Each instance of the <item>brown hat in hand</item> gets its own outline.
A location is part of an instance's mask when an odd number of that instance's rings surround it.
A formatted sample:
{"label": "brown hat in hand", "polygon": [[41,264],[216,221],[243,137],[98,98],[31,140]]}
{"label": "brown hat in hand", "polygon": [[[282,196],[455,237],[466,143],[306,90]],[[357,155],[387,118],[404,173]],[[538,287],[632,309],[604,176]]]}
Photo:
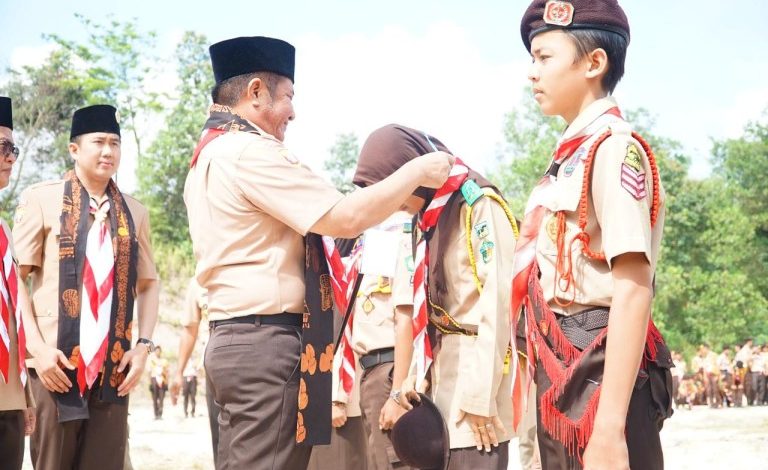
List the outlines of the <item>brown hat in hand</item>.
{"label": "brown hat in hand", "polygon": [[630,30],[627,18],[623,10],[616,0],[576,0],[568,1],[546,0],[534,0],[524,14],[521,23],[521,35],[526,48],[530,52],[531,42],[534,36],[540,33],[555,29],[593,29],[609,31],[621,35],[629,44],[630,36]]}
{"label": "brown hat in hand", "polygon": [[399,418],[392,429],[390,437],[394,449],[402,464],[423,470],[445,470],[448,466],[450,450],[448,430],[445,422],[436,405],[424,394],[419,394],[421,402],[411,401],[413,408]]}

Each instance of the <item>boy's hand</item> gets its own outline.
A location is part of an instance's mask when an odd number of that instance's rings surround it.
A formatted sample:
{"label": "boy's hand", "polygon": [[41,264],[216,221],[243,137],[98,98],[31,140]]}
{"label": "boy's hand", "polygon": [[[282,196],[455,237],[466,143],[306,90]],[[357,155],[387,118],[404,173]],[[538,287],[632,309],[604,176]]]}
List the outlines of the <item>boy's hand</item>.
{"label": "boy's hand", "polygon": [[72,387],[72,383],[61,368],[64,367],[73,371],[75,367],[60,350],[46,344],[42,344],[32,352],[34,356],[35,368],[44,387],[51,392],[65,393]]}
{"label": "boy's hand", "polygon": [[379,428],[382,430],[391,430],[397,420],[405,413],[405,409],[395,402],[392,398],[388,398],[380,413],[379,422]]}
{"label": "boy's hand", "polygon": [[584,466],[584,470],[630,470],[627,445],[623,432],[609,432],[601,431],[596,427],[591,436],[583,456]]}
{"label": "boy's hand", "polygon": [[332,405],[332,427],[337,428],[343,427],[347,420],[346,408],[344,403],[334,402]]}

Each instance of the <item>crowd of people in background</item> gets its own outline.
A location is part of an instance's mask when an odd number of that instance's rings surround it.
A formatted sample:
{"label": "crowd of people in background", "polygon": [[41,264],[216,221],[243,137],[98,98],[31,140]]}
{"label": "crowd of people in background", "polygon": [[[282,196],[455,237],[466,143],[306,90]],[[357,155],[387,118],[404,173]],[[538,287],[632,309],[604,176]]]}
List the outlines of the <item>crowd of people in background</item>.
{"label": "crowd of people in background", "polygon": [[752,339],[746,339],[743,345],[725,346],[718,355],[707,343],[702,343],[688,365],[680,352],[673,352],[673,387],[676,392],[675,401],[677,408],[683,407],[689,409],[695,405],[707,405],[713,408],[768,405],[768,344],[756,345]]}

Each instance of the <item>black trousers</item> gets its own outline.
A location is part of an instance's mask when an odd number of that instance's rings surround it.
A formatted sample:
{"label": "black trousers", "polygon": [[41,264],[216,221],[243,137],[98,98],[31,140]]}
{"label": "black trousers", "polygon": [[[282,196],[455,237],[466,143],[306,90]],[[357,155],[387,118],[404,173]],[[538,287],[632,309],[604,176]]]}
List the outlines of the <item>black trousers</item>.
{"label": "black trousers", "polygon": [[189,405],[191,404],[191,412],[194,416],[196,407],[197,381],[197,377],[193,377],[195,376],[189,378],[185,377],[183,383],[183,393],[184,411],[186,417]]}
{"label": "black trousers", "polygon": [[155,418],[159,418],[162,417],[163,411],[163,406],[166,388],[165,383],[161,386],[154,377],[151,379],[151,383],[150,387],[152,395],[154,411]]}
{"label": "black trousers", "polygon": [[3,469],[14,470],[19,470],[22,468],[24,449],[24,412],[20,410],[11,410],[7,411],[0,411],[0,465]]}

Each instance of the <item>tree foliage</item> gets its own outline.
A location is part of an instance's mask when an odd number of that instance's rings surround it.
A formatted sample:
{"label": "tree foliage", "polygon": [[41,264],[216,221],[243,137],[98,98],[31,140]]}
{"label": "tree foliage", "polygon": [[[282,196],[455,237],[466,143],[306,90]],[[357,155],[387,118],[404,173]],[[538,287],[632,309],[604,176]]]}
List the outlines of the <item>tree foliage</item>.
{"label": "tree foliage", "polygon": [[352,180],[359,153],[359,146],[357,136],[353,133],[338,134],[335,144],[329,149],[330,157],[324,163],[324,168],[329,174],[333,183],[339,191],[346,194],[351,192],[355,189]]}

